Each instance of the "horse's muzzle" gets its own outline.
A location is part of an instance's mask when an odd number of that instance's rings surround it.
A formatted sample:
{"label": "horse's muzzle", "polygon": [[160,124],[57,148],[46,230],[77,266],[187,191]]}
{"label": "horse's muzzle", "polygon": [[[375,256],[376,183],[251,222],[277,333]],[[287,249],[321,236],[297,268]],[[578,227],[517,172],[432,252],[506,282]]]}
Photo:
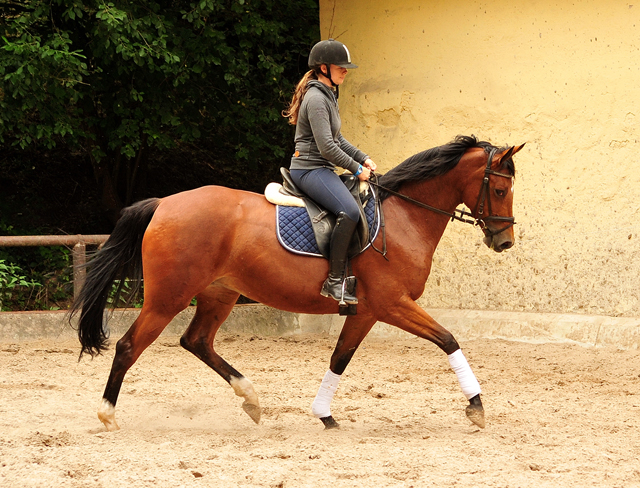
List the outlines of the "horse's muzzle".
{"label": "horse's muzzle", "polygon": [[484,236],[483,242],[491,249],[499,253],[512,247],[514,243],[512,238],[507,231],[494,235]]}

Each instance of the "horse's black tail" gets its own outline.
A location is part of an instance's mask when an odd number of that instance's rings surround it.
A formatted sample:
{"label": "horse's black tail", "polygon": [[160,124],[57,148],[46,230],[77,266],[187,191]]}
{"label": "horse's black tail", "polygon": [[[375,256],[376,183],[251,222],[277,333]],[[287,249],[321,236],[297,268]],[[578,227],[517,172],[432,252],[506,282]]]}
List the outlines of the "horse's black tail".
{"label": "horse's black tail", "polygon": [[120,219],[103,247],[87,265],[89,269],[84,284],[69,313],[69,321],[81,310],[77,327],[79,339],[82,347],[80,357],[85,353],[95,356],[107,349],[108,331],[103,320],[104,312],[114,281],[119,280],[113,298],[114,307],[119,301],[127,277],[133,286],[130,296],[134,296],[139,289],[142,278],[142,238],[160,201],[157,197],[136,203],[124,209]]}

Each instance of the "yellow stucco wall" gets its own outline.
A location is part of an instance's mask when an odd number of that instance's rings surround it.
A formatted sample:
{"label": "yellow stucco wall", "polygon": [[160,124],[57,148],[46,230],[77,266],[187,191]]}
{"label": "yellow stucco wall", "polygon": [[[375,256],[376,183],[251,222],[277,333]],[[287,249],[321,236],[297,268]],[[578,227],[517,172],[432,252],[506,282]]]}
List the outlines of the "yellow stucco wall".
{"label": "yellow stucco wall", "polygon": [[424,306],[548,312],[571,312],[640,317],[640,163],[637,156],[639,129],[637,106],[640,100],[640,4],[609,0],[531,1],[405,0],[394,2],[375,0],[320,0],[322,38],[334,37],[347,44],[359,69],[350,72],[341,90],[340,102],[344,136],[370,154],[385,171],[421,150],[448,142],[458,134],[474,134],[497,145],[528,143],[516,159],[517,174],[514,212],[517,222],[515,247],[499,256],[482,245],[479,230],[460,224],[450,224],[434,258],[434,267],[421,302]]}

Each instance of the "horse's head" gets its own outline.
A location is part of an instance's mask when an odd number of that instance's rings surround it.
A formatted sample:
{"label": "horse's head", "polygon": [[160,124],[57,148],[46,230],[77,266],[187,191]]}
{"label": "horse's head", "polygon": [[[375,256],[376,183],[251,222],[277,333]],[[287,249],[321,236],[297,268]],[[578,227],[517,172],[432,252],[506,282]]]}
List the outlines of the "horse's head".
{"label": "horse's head", "polygon": [[512,211],[515,170],[512,156],[522,149],[523,145],[513,146],[503,150],[493,149],[482,159],[480,167],[474,173],[473,182],[481,181],[479,194],[477,184],[468,184],[464,196],[464,203],[473,210],[473,215],[485,234],[484,243],[490,248],[497,252],[501,252],[513,246],[514,240],[513,226],[515,222]]}

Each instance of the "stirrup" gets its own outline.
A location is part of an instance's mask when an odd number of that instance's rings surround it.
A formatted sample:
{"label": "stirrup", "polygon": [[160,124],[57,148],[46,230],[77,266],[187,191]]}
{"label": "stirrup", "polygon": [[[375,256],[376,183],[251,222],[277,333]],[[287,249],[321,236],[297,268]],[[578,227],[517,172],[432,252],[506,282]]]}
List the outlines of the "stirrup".
{"label": "stirrup", "polygon": [[[328,277],[323,284],[320,294],[325,297],[330,297],[339,302],[339,307],[345,307],[348,305],[354,305],[358,304],[358,298],[347,294],[347,278],[334,278]],[[336,285],[340,285],[339,295],[334,294]],[[334,284],[330,282],[334,280]]]}
{"label": "stirrup", "polygon": [[348,305],[358,305],[358,300],[356,296],[347,295],[347,278],[342,279],[341,292],[341,298],[339,301],[339,306],[344,307]]}

